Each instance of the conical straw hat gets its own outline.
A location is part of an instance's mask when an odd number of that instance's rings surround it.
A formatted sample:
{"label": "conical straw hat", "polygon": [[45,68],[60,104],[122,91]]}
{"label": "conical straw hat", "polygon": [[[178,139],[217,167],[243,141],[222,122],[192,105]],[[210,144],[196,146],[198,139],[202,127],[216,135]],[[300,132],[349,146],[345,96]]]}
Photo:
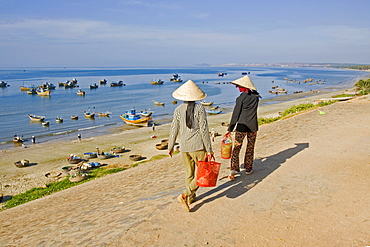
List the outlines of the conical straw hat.
{"label": "conical straw hat", "polygon": [[248,75],[245,76],[240,78],[236,80],[231,82],[232,83],[239,86],[250,89],[257,91],[257,90],[253,83]]}
{"label": "conical straw hat", "polygon": [[192,80],[188,80],[188,81],[175,90],[172,94],[172,96],[176,99],[184,101],[198,101],[203,99],[206,98],[207,94],[202,91]]}

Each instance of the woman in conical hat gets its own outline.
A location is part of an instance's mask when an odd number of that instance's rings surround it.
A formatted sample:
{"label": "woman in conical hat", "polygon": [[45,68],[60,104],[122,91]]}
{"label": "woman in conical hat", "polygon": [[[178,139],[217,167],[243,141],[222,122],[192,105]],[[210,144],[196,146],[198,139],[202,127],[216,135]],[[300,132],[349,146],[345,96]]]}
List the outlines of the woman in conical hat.
{"label": "woman in conical hat", "polygon": [[176,138],[179,138],[179,142],[186,173],[186,177],[185,181],[187,190],[178,197],[178,201],[185,207],[187,211],[191,211],[189,205],[195,200],[196,192],[199,187],[196,184],[196,178],[195,169],[198,161],[203,160],[208,152],[213,158],[213,154],[205,109],[202,105],[195,102],[204,99],[207,95],[191,80],[189,80],[173,92],[172,96],[176,99],[185,101],[175,109],[173,119],[171,126],[168,147],[170,157],[172,157]]}
{"label": "woman in conical hat", "polygon": [[240,172],[239,159],[239,154],[245,137],[247,136],[247,144],[246,151],[244,155],[244,167],[247,175],[251,174],[253,171],[254,149],[258,128],[257,110],[259,101],[259,95],[256,88],[248,75],[247,75],[232,82],[238,88],[241,93],[236,100],[236,103],[234,107],[228,130],[225,135],[230,135],[231,132],[235,130],[234,146],[231,157],[230,172],[229,178],[233,180],[235,175]]}

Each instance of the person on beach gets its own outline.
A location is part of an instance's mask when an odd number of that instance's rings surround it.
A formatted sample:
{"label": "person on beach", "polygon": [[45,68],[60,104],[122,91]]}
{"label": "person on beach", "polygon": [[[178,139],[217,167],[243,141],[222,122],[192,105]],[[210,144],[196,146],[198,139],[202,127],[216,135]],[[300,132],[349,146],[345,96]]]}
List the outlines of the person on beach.
{"label": "person on beach", "polygon": [[199,187],[196,184],[196,173],[195,173],[198,161],[203,160],[208,153],[213,159],[213,154],[209,132],[207,118],[205,109],[202,105],[195,102],[204,99],[207,95],[191,80],[189,80],[173,92],[172,96],[176,99],[185,101],[175,109],[173,119],[171,126],[168,147],[170,158],[173,155],[176,138],[179,137],[180,147],[181,152],[186,174],[185,182],[186,186],[185,192],[178,196],[178,201],[184,206],[187,211],[190,211],[190,204],[195,201],[196,192]]}
{"label": "person on beach", "polygon": [[31,140],[34,145],[35,143],[35,135],[34,137],[33,135]]}
{"label": "person on beach", "polygon": [[247,135],[247,144],[246,151],[244,155],[244,167],[247,175],[252,174],[253,170],[254,150],[258,127],[257,111],[259,100],[259,95],[256,88],[248,75],[247,75],[232,82],[239,90],[242,93],[237,97],[228,129],[225,135],[230,135],[232,131],[235,131],[234,145],[231,156],[230,171],[229,179],[233,180],[235,175],[240,172],[239,159],[239,155],[245,138]]}
{"label": "person on beach", "polygon": [[77,137],[79,142],[81,142],[81,134],[78,134]]}

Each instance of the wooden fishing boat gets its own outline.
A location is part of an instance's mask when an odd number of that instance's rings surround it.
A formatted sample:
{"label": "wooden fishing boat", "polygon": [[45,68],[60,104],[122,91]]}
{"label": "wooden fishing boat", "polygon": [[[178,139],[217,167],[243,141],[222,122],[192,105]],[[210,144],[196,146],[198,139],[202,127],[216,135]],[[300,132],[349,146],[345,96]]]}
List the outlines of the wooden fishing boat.
{"label": "wooden fishing boat", "polygon": [[153,100],[152,100],[154,104],[155,105],[160,106],[164,106],[165,104],[165,102],[160,102]]}
{"label": "wooden fishing boat", "polygon": [[94,83],[92,84],[90,84],[89,87],[90,89],[94,89],[98,88],[98,84]]}
{"label": "wooden fishing boat", "polygon": [[104,85],[108,82],[104,79],[103,79],[99,81],[100,85]]}
{"label": "wooden fishing boat", "polygon": [[59,123],[63,122],[63,118],[59,117],[56,117],[56,122]]}
{"label": "wooden fishing boat", "polygon": [[22,140],[24,139],[16,135],[14,135],[13,140],[14,143],[23,143],[24,140]]}
{"label": "wooden fishing boat", "polygon": [[42,123],[42,126],[47,127],[51,124],[50,123],[49,121],[46,121]]}
{"label": "wooden fishing boat", "polygon": [[97,153],[95,152],[87,152],[85,153],[84,154],[84,158],[87,159],[97,158]]}
{"label": "wooden fishing boat", "polygon": [[117,81],[119,82],[114,82],[110,83],[110,86],[113,87],[120,87],[126,84],[123,84],[123,81]]}
{"label": "wooden fishing boat", "polygon": [[24,159],[19,161],[14,162],[14,165],[19,168],[25,167],[29,165],[29,160]]}
{"label": "wooden fishing boat", "polygon": [[94,118],[95,117],[95,113],[91,113],[91,112],[84,111],[84,116],[88,118]]}
{"label": "wooden fishing boat", "polygon": [[164,81],[160,79],[159,79],[155,81],[154,80],[152,81],[151,82],[152,85],[159,85],[164,83]]}
{"label": "wooden fishing boat", "polygon": [[210,102],[200,101],[200,103],[204,106],[210,106],[215,102]]}
{"label": "wooden fishing boat", "polygon": [[68,88],[80,87],[79,86],[77,83],[77,79],[73,78],[72,81],[68,81],[68,80],[64,83],[64,87],[67,89]]}
{"label": "wooden fishing boat", "polygon": [[136,110],[134,109],[128,111],[126,111],[125,114],[120,115],[120,117],[127,125],[131,125],[144,127],[148,127],[149,123],[149,122],[151,119],[151,117],[144,117],[140,114],[136,113]]}
{"label": "wooden fishing boat", "polygon": [[108,116],[112,113],[108,111],[105,112],[99,112],[97,113],[99,117],[110,117]]}
{"label": "wooden fishing boat", "polygon": [[69,156],[67,159],[67,161],[71,164],[77,164],[81,162],[82,160],[82,158],[80,157],[73,156]]}
{"label": "wooden fishing boat", "polygon": [[223,111],[221,110],[206,110],[207,113],[211,115],[216,115],[221,113]]}
{"label": "wooden fishing boat", "polygon": [[10,85],[7,85],[7,83],[3,81],[0,81],[0,87],[6,87]]}
{"label": "wooden fishing boat", "polygon": [[38,87],[41,88],[45,90],[51,90],[55,89],[55,85],[51,83],[48,82],[44,82],[41,86]]}
{"label": "wooden fishing boat", "polygon": [[144,117],[148,117],[152,115],[153,113],[153,111],[149,111],[145,110],[143,111],[139,111],[141,112],[137,114],[140,114]]}
{"label": "wooden fishing boat", "polygon": [[70,117],[72,118],[70,119],[74,120],[78,120],[78,116],[74,115]]}
{"label": "wooden fishing boat", "polygon": [[42,89],[40,90],[36,90],[38,96],[50,96],[51,90],[46,90]]}
{"label": "wooden fishing boat", "polygon": [[28,90],[27,93],[31,95],[37,94],[36,88],[32,88]]}
{"label": "wooden fishing boat", "polygon": [[20,91],[28,91],[32,89],[35,89],[36,87],[32,85],[33,86],[20,86]]}
{"label": "wooden fishing boat", "polygon": [[174,100],[173,99],[172,104],[177,104],[177,102],[178,101]]}
{"label": "wooden fishing boat", "polygon": [[110,153],[102,152],[100,153],[98,153],[97,156],[99,159],[107,159],[111,157],[111,154]]}
{"label": "wooden fishing boat", "polygon": [[140,155],[131,155],[130,154],[129,159],[133,161],[138,161],[142,159],[142,156]]}
{"label": "wooden fishing boat", "polygon": [[80,89],[78,90],[77,90],[76,94],[82,96],[86,95],[85,94],[85,91],[84,91]]}
{"label": "wooden fishing boat", "polygon": [[41,121],[39,122],[44,121],[45,117],[44,116],[40,116],[28,114],[28,118],[29,116],[30,120],[35,121]]}
{"label": "wooden fishing boat", "polygon": [[119,153],[123,153],[125,151],[125,147],[115,147],[111,148],[110,152],[114,154]]}

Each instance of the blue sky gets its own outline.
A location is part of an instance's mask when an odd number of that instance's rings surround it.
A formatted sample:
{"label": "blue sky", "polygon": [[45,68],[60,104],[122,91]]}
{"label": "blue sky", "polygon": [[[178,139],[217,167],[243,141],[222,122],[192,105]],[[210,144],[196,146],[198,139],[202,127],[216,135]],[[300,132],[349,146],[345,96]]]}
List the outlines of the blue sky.
{"label": "blue sky", "polygon": [[264,0],[257,1],[241,0],[197,0],[152,0],[0,0],[0,67],[138,67],[191,66],[198,64],[305,62],[318,63],[345,63],[370,64],[370,2],[366,0]]}

